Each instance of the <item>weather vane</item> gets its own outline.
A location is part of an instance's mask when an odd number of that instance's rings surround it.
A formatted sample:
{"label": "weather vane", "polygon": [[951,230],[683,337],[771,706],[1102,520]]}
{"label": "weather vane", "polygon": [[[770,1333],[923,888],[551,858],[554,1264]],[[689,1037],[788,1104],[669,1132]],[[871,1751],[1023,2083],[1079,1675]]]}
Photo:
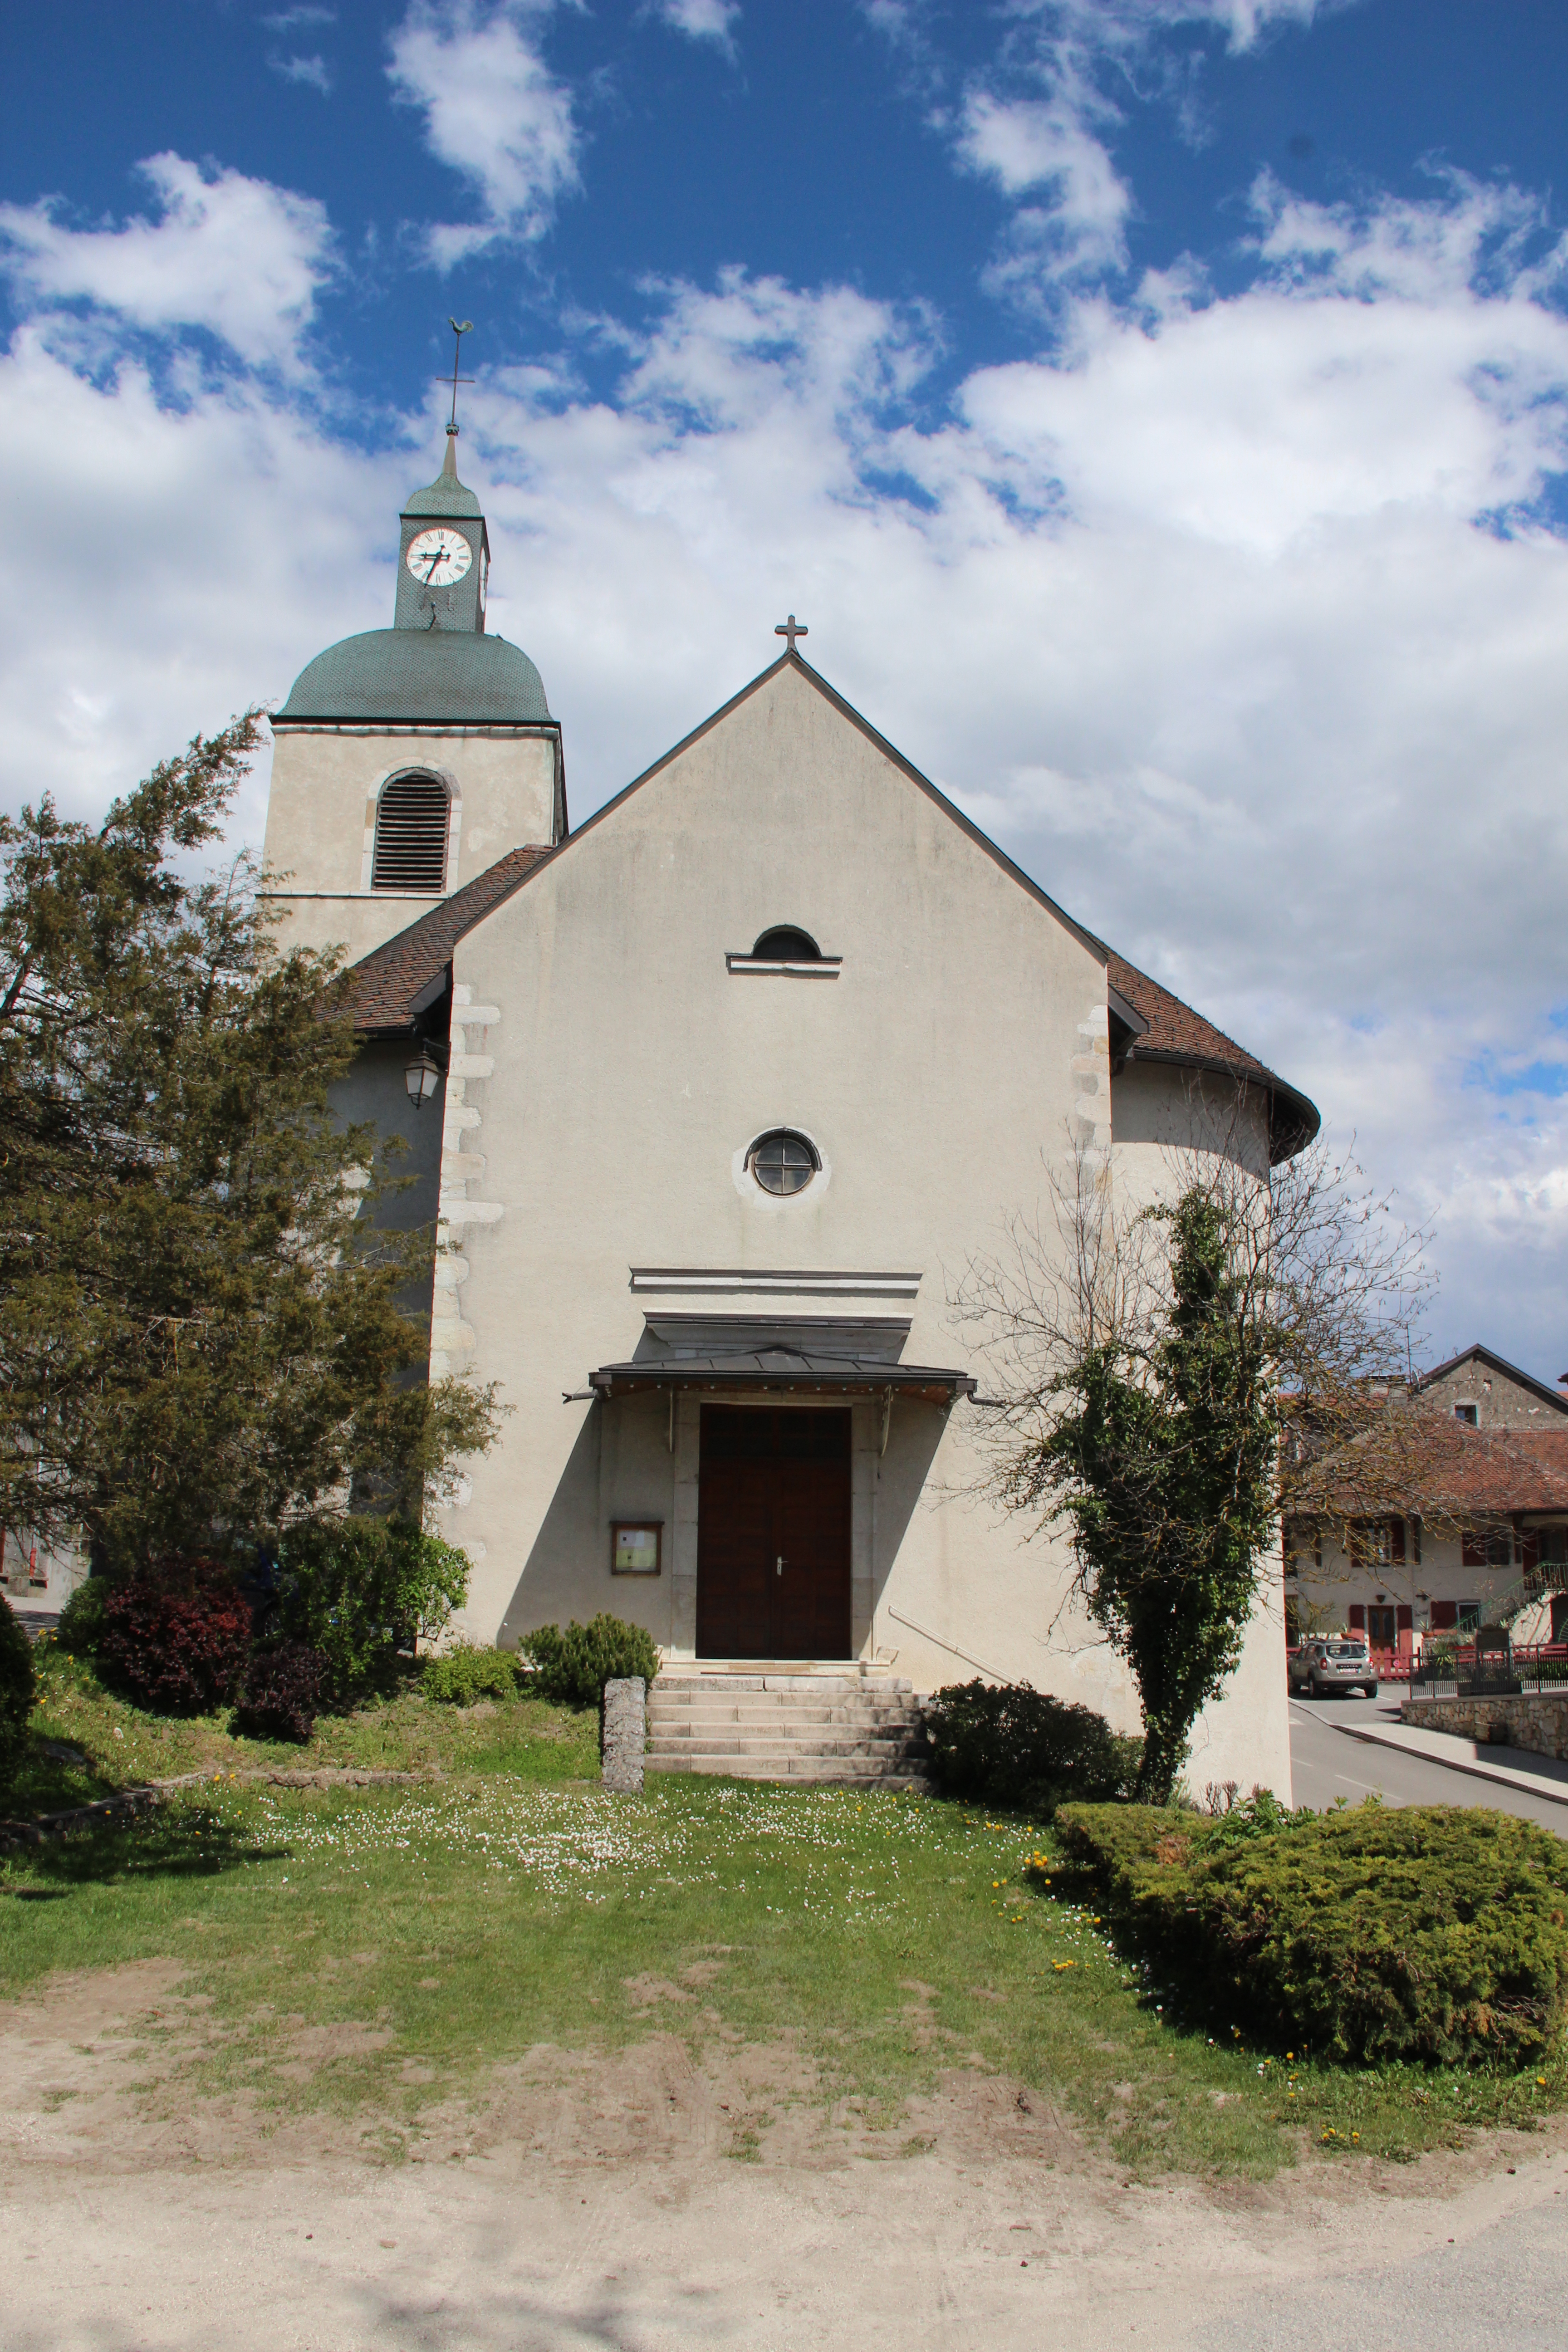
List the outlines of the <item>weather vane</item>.
{"label": "weather vane", "polygon": [[458,383],[472,383],[475,379],[459,377],[458,371],[460,361],[460,339],[463,334],[473,330],[472,320],[458,321],[453,317],[448,321],[456,337],[453,372],[450,379],[452,390],[451,412],[447,430],[448,435],[456,435],[458,430],[456,420],[457,394]]}

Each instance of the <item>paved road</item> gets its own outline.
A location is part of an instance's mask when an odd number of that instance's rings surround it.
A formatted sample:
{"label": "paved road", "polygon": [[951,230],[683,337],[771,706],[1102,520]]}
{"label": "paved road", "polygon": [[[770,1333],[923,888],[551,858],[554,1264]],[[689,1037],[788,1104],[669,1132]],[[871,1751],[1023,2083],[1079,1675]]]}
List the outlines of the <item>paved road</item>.
{"label": "paved road", "polygon": [[1529,2212],[1510,2213],[1472,2231],[1468,2200],[1455,2201],[1453,2241],[1412,2255],[1396,2252],[1372,2267],[1359,2268],[1367,2243],[1384,2236],[1398,2242],[1398,2210],[1380,2183],[1366,2202],[1367,2234],[1362,2248],[1327,2248],[1318,2275],[1247,2293],[1197,2336],[1192,2352],[1361,2352],[1396,2344],[1420,2348],[1420,2352],[1560,2352],[1568,2332],[1563,2281],[1568,2257],[1568,2205],[1560,2193]]}
{"label": "paved road", "polygon": [[[1358,1724],[1398,1723],[1401,1691],[1372,1701],[1351,1697],[1289,1701],[1292,1771],[1295,1802],[1322,1811],[1341,1796],[1354,1804],[1372,1792],[1392,1804],[1464,1804],[1486,1806],[1535,1822],[1568,1838],[1568,1803],[1505,1787],[1427,1759],[1349,1737]],[[1509,1763],[1528,1766],[1529,1759],[1521,1751],[1506,1751]]]}

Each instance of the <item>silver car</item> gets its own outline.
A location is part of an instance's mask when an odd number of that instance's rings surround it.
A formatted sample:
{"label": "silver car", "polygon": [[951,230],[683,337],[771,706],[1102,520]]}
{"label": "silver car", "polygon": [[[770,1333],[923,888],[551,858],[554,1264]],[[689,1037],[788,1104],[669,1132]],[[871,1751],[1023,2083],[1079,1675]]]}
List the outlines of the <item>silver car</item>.
{"label": "silver car", "polygon": [[1379,1685],[1367,1643],[1351,1639],[1321,1639],[1310,1641],[1288,1653],[1288,1678],[1290,1694],[1319,1697],[1359,1688],[1370,1698],[1377,1696]]}

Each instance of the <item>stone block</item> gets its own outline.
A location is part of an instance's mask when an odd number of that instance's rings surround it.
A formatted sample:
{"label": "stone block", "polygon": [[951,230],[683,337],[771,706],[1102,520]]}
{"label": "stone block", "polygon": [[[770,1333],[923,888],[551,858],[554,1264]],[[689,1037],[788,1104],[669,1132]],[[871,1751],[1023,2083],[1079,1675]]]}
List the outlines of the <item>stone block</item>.
{"label": "stone block", "polygon": [[605,1685],[602,1778],[605,1789],[614,1793],[642,1794],[644,1786],[644,1762],[647,1741],[647,1685],[644,1677],[609,1679]]}

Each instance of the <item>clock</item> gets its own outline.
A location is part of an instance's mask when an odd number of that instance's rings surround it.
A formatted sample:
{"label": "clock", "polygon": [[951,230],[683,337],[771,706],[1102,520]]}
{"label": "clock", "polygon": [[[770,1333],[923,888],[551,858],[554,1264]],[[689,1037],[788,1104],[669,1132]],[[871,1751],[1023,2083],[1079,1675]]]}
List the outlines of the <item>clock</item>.
{"label": "clock", "polygon": [[420,531],[412,541],[406,551],[405,562],[409,572],[425,586],[448,586],[464,578],[472,562],[472,551],[467,537],[451,528],[439,526]]}

